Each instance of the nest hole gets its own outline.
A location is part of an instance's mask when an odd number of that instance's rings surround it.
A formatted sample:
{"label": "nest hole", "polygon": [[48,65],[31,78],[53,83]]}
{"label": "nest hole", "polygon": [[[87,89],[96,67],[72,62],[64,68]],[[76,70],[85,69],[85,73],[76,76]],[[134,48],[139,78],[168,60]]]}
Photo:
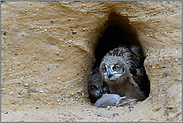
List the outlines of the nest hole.
{"label": "nest hole", "polygon": [[[96,61],[94,65],[93,66],[93,71],[96,67],[100,66],[101,61],[104,55],[111,50],[118,47],[122,45],[131,46],[133,45],[140,46],[141,50],[141,54],[144,61],[145,57],[143,55],[143,50],[142,50],[140,42],[138,38],[136,30],[131,26],[127,16],[120,16],[115,13],[111,13],[108,19],[104,25],[104,32],[103,32],[101,37],[99,37],[97,43],[98,41],[95,51],[95,55]],[[145,91],[146,97],[146,99],[149,95],[150,91],[150,82],[149,82],[147,74],[146,73],[145,80],[148,84]]]}

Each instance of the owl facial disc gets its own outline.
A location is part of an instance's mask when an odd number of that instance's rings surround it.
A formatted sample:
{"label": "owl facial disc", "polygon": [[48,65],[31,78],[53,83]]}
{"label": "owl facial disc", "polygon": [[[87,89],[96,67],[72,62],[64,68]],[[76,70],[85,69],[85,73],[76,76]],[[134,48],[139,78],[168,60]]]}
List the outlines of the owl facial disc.
{"label": "owl facial disc", "polygon": [[110,81],[115,81],[116,80],[125,73],[124,68],[125,67],[121,64],[115,63],[113,64],[108,64],[110,65],[104,64],[103,67],[103,71],[104,79],[106,79]]}

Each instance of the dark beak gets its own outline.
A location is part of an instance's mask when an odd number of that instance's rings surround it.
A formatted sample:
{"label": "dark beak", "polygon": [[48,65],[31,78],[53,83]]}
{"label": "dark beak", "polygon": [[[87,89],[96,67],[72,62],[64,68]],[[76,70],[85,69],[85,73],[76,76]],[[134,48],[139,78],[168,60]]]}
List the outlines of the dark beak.
{"label": "dark beak", "polygon": [[102,89],[100,89],[100,93],[102,93],[103,95],[104,91],[103,89]]}
{"label": "dark beak", "polygon": [[107,71],[108,77],[109,79],[113,76],[110,72],[109,70],[108,73]]}

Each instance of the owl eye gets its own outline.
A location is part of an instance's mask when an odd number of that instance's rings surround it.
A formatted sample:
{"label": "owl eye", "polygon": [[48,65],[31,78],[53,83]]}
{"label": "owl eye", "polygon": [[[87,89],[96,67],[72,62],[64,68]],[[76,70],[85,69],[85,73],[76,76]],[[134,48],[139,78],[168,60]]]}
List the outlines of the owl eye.
{"label": "owl eye", "polygon": [[103,69],[104,73],[105,72],[107,71],[105,66]]}
{"label": "owl eye", "polygon": [[99,89],[94,85],[92,85],[92,89],[95,90]]}
{"label": "owl eye", "polygon": [[120,68],[119,67],[115,65],[113,68],[114,71],[116,71]]}

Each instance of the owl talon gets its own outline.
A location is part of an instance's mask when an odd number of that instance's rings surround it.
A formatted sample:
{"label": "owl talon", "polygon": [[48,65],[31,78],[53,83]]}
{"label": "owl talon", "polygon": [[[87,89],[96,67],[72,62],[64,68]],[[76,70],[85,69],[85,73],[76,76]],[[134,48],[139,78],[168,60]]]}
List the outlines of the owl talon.
{"label": "owl talon", "polygon": [[[137,102],[139,100],[135,99],[127,99],[121,103],[120,102],[125,99],[123,97],[119,99],[116,104],[117,108],[118,106],[122,106],[129,103],[133,102]],[[122,98],[123,98],[123,99],[122,100]]]}

